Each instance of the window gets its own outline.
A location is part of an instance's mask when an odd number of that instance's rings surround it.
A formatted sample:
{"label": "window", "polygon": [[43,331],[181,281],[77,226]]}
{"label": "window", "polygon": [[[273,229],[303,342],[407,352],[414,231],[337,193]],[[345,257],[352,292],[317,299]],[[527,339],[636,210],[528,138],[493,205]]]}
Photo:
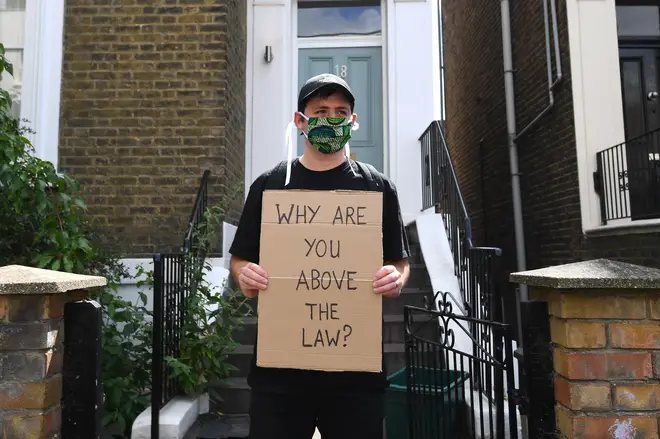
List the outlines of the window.
{"label": "window", "polygon": [[336,1],[332,2],[318,1],[301,2],[298,11],[298,38],[341,36],[374,36],[381,35],[382,28],[380,0],[376,1]]}
{"label": "window", "polygon": [[623,38],[638,37],[660,37],[660,6],[650,5],[617,5],[616,10],[618,35]]}
{"label": "window", "polygon": [[24,53],[25,43],[25,34],[26,0],[0,0],[0,41],[5,47],[6,52],[5,55],[9,62],[13,63],[13,77],[7,73],[3,74],[0,78],[0,88],[8,91],[13,102],[12,111],[16,117],[19,117],[21,103]]}

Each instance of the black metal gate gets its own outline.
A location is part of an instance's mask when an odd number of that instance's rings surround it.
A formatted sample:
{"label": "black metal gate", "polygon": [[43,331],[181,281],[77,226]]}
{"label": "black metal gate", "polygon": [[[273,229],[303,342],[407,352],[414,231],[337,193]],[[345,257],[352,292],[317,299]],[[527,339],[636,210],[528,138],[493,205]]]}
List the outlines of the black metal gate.
{"label": "black metal gate", "polygon": [[[409,439],[466,439],[471,438],[519,439],[518,393],[515,387],[512,341],[513,331],[510,325],[463,316],[453,313],[453,298],[447,293],[436,295],[435,303],[423,308],[408,306],[404,308],[405,322]],[[427,338],[422,334],[428,334],[428,324],[437,326],[437,338]],[[473,334],[488,334],[491,339],[489,344],[477,339]]]}

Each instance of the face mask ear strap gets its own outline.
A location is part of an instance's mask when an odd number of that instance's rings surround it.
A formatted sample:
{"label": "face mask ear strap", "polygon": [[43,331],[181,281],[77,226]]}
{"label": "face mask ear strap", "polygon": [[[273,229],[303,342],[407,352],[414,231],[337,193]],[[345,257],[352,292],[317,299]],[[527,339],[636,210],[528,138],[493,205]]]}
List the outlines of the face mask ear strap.
{"label": "face mask ear strap", "polygon": [[292,120],[287,126],[285,136],[285,140],[287,147],[287,168],[286,173],[285,186],[289,185],[291,173],[291,166],[293,151],[293,131],[295,128],[295,124]]}
{"label": "face mask ear strap", "polygon": [[344,148],[346,157],[349,161],[349,165],[354,176],[358,176],[357,175],[354,168],[350,162],[350,147],[349,142],[347,142]]}

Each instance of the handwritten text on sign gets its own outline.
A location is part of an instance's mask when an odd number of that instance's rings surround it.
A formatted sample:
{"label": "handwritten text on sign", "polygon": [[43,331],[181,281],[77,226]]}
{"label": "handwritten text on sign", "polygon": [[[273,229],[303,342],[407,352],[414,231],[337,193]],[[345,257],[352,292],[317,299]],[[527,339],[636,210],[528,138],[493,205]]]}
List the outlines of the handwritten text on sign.
{"label": "handwritten text on sign", "polygon": [[269,274],[269,288],[259,295],[259,306],[257,362],[259,366],[268,367],[329,370],[381,371],[382,362],[382,298],[373,293],[373,275],[382,265],[382,194],[374,192],[332,191],[288,191],[264,191],[263,200],[260,264]]}

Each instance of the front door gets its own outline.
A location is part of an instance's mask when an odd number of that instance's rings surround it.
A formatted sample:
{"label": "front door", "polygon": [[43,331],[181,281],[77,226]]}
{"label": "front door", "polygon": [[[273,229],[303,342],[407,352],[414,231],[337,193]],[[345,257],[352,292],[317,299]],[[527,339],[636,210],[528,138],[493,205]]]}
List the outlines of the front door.
{"label": "front door", "polygon": [[[362,48],[345,48],[299,49],[299,86],[301,87],[308,78],[323,73],[332,73],[345,79],[351,88],[355,96],[356,104],[355,112],[359,123],[359,129],[353,132],[349,143],[352,159],[372,164],[375,168],[382,172],[384,167],[383,124],[384,113],[383,109],[382,64],[381,47],[364,47]],[[302,155],[304,148],[304,137],[299,135],[298,146],[298,154]]]}
{"label": "front door", "polygon": [[620,59],[626,140],[627,181],[629,192],[631,216],[632,220],[656,218],[660,217],[660,132],[656,131],[660,129],[660,49],[653,47],[638,48],[628,47],[620,47]]}

